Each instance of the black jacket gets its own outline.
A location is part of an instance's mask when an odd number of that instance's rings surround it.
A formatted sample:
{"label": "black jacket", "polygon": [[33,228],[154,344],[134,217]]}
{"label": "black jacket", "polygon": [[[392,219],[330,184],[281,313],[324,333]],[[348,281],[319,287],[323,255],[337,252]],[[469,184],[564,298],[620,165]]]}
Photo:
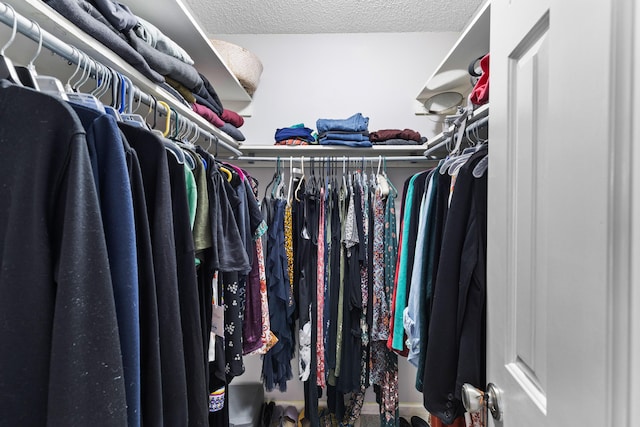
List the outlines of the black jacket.
{"label": "black jacket", "polygon": [[0,242],[0,403],[0,426],[77,425],[124,426],[127,422],[123,370],[113,292],[102,222],[84,131],[75,113],[65,104],[50,96],[0,81]]}

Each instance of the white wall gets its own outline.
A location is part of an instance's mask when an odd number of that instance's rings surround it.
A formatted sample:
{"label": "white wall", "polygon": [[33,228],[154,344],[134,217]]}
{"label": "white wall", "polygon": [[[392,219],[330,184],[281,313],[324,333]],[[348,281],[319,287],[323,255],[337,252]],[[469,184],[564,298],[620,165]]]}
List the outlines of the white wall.
{"label": "white wall", "polygon": [[[264,70],[251,107],[252,116],[246,118],[245,124],[241,129],[247,138],[246,145],[273,145],[275,129],[302,122],[313,129],[318,118],[345,118],[359,111],[370,119],[369,131],[388,128],[411,128],[428,137],[440,131],[428,117],[414,115],[415,97],[457,38],[457,33],[397,33],[393,34],[325,34],[303,35],[219,35],[214,37],[243,46],[258,56],[263,64]],[[401,415],[425,415],[422,405],[422,395],[415,390],[415,368],[400,357],[400,400],[402,404]],[[288,391],[267,393],[267,398],[283,402],[295,402],[302,407],[303,393],[302,383],[295,378],[288,383]],[[260,382],[261,360],[258,356],[245,357],[246,373],[233,383]],[[389,176],[400,192],[404,181],[409,175],[422,169],[413,165],[407,167],[390,169]],[[264,185],[272,178],[273,167],[242,165]],[[369,390],[364,411],[368,412],[377,411],[374,394]],[[297,374],[297,360],[292,360],[293,371]]]}
{"label": "white wall", "polygon": [[436,133],[434,122],[425,116],[415,116],[414,111],[415,99],[430,75],[454,43],[458,33],[404,33],[382,34],[367,34],[244,35],[219,35],[214,37],[243,46],[258,56],[265,67],[251,106],[252,114],[241,129],[245,135],[247,144],[273,144],[275,129],[302,122],[314,130],[317,118],[347,118],[358,111],[370,118],[369,131],[388,128],[413,129],[428,137]]}

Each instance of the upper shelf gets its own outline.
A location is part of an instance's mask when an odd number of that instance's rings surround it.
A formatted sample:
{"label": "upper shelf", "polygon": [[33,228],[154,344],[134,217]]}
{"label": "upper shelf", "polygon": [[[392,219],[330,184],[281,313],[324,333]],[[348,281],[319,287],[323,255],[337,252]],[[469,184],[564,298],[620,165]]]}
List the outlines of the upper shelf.
{"label": "upper shelf", "polygon": [[[120,71],[130,78],[137,87],[147,94],[154,95],[157,99],[165,101],[181,115],[189,119],[234,149],[239,147],[238,142],[212,125],[181,103],[176,100],[161,87],[152,82],[111,50],[94,39],[46,4],[40,0],[20,0],[9,2],[15,11],[26,18],[35,21],[46,31],[58,39],[86,53],[99,62]],[[39,69],[43,64],[45,55],[41,55],[36,62]],[[33,55],[30,48],[27,55]],[[17,52],[18,55],[25,52]]]}
{"label": "upper shelf", "polygon": [[485,55],[489,52],[490,28],[490,4],[488,0],[478,11],[464,30],[453,47],[428,80],[423,88],[416,98],[421,104],[435,94],[448,91],[454,91],[466,96],[471,92],[472,87],[468,71],[469,64],[474,60]]}
{"label": "upper shelf", "polygon": [[249,103],[252,99],[235,76],[221,58],[189,8],[182,0],[119,0],[130,8],[133,13],[152,23],[189,53],[195,63],[195,67],[208,78],[223,102],[230,101],[235,105],[239,103]]}

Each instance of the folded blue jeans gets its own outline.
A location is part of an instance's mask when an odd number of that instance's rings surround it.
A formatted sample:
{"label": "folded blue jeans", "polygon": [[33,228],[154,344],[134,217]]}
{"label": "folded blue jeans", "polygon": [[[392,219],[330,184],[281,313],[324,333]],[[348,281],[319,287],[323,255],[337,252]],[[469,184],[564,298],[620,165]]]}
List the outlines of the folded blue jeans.
{"label": "folded blue jeans", "polygon": [[322,139],[318,142],[322,145],[341,145],[353,147],[371,147],[372,143],[368,140],[364,141],[350,141],[330,139]]}
{"label": "folded blue jeans", "polygon": [[328,132],[321,137],[320,140],[328,139],[331,140],[356,141],[369,141],[369,137],[360,133],[336,133]]}
{"label": "folded blue jeans", "polygon": [[318,133],[324,133],[330,131],[346,131],[359,132],[366,131],[368,128],[369,117],[364,117],[361,113],[357,113],[346,119],[318,119],[316,123],[316,128]]}

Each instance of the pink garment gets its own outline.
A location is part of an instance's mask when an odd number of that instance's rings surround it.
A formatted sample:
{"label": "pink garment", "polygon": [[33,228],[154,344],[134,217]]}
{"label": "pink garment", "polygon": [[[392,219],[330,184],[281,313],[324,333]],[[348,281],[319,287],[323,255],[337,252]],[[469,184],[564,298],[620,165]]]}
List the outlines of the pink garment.
{"label": "pink garment", "polygon": [[255,241],[255,246],[259,270],[260,290],[262,324],[261,342],[262,344],[261,348],[250,354],[264,354],[270,350],[278,341],[277,337],[273,333],[270,328],[270,319],[268,301],[266,277],[266,272],[264,258],[262,238],[258,237]]}
{"label": "pink garment", "polygon": [[227,163],[223,163],[227,166],[234,169],[238,174],[240,178],[241,181],[244,182],[246,178],[246,175],[244,171],[240,168],[234,165]]}
{"label": "pink garment", "polygon": [[490,56],[487,53],[480,61],[480,65],[482,70],[482,74],[480,78],[474,87],[472,91],[470,100],[473,104],[477,105],[481,105],[486,104],[489,100],[489,60]]}
{"label": "pink garment", "polygon": [[224,121],[231,124],[237,128],[240,128],[244,123],[244,118],[235,112],[231,110],[224,109],[222,115],[219,117]]}
{"label": "pink garment", "polygon": [[212,110],[205,106],[197,103],[191,105],[193,110],[194,111],[206,120],[215,126],[215,127],[220,128],[226,123],[220,119]]}
{"label": "pink garment", "polygon": [[316,347],[317,359],[317,385],[324,388],[326,386],[325,375],[325,361],[324,357],[325,353],[323,336],[324,337],[323,329],[324,325],[324,292],[325,272],[324,257],[325,249],[324,245],[325,241],[324,235],[325,233],[324,228],[324,205],[325,201],[324,194],[324,188],[320,189],[320,208],[317,251],[317,259],[318,263],[317,274],[317,343]]}

